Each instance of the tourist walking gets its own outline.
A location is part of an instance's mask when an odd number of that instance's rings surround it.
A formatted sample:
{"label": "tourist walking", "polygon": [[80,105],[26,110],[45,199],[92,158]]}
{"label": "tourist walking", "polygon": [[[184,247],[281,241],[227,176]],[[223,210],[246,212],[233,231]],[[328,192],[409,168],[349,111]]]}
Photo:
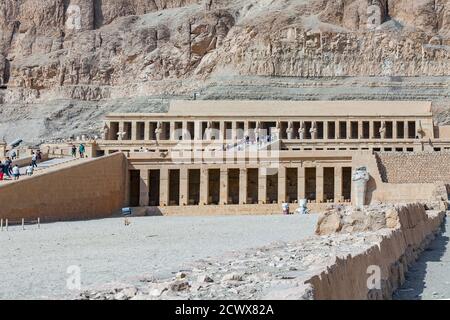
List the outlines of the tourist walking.
{"label": "tourist walking", "polygon": [[10,158],[8,157],[7,157],[4,164],[3,171],[4,175],[9,176],[7,177],[11,178],[11,164],[12,162]]}
{"label": "tourist walking", "polygon": [[12,150],[10,156],[12,160],[15,160],[17,158],[17,154],[15,150]]}
{"label": "tourist walking", "polygon": [[32,157],[32,164],[31,164],[33,168],[36,167],[37,167],[37,154],[33,152]]}
{"label": "tourist walking", "polygon": [[85,148],[84,144],[82,142],[79,147],[79,150],[80,158],[84,158]]}
{"label": "tourist walking", "polygon": [[31,163],[26,169],[26,173],[28,176],[32,176],[34,171],[33,165]]}
{"label": "tourist walking", "polygon": [[13,167],[12,171],[13,173],[14,180],[18,180],[20,177],[20,170],[17,164]]}
{"label": "tourist walking", "polygon": [[72,157],[76,157],[77,148],[75,148],[77,147],[73,144],[72,143],[71,150]]}
{"label": "tourist walking", "polygon": [[4,180],[3,179],[4,173],[3,174],[4,165],[0,160],[0,181]]}

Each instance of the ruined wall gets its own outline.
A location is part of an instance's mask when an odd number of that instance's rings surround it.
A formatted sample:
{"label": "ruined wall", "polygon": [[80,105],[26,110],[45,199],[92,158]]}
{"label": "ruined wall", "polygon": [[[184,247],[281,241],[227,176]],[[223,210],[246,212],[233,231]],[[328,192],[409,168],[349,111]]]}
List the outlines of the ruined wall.
{"label": "ruined wall", "polygon": [[[366,166],[371,177],[367,185],[366,204],[374,203],[378,201],[390,203],[435,202],[447,201],[447,195],[443,190],[445,183],[441,181],[436,177],[432,180],[428,176],[426,180],[418,179],[415,183],[412,179],[406,183],[392,182],[385,182],[382,178],[382,171],[378,163],[376,156],[369,152],[361,152],[354,155],[352,160],[354,168]],[[400,172],[407,171],[403,169],[404,162],[395,163],[396,170]],[[415,168],[406,175],[416,175],[420,168]],[[434,168],[438,170],[439,166],[431,165]],[[351,197],[355,197],[354,192]],[[387,155],[391,157],[396,155]],[[356,200],[352,199],[353,203]]]}
{"label": "ruined wall", "polygon": [[50,169],[45,173],[28,178],[23,177],[21,180],[0,185],[0,218],[13,220],[28,219],[34,220],[40,216],[42,222],[66,220],[88,219],[106,217],[110,216],[123,206],[125,199],[125,182],[126,159],[123,154],[116,154],[91,160],[60,169]]}
{"label": "ruined wall", "polygon": [[430,153],[425,152],[421,153],[378,153],[376,156],[378,165],[383,182],[403,184],[408,183],[428,183],[441,182],[450,183],[450,152]]}
{"label": "ruined wall", "polygon": [[[335,263],[327,267],[325,271],[312,277],[307,283],[312,285],[314,292],[314,299],[390,299],[393,293],[404,281],[404,277],[409,265],[418,258],[419,254],[424,250],[439,230],[445,216],[445,212],[431,211],[426,211],[424,206],[419,204],[410,204],[398,208],[393,212],[389,212],[389,219],[394,221],[399,225],[394,229],[381,229],[367,236],[380,236],[380,240],[376,244],[361,252],[354,252],[344,257],[337,257]],[[369,276],[368,271],[370,266],[378,266],[381,270],[381,289],[368,290],[367,281]]]}

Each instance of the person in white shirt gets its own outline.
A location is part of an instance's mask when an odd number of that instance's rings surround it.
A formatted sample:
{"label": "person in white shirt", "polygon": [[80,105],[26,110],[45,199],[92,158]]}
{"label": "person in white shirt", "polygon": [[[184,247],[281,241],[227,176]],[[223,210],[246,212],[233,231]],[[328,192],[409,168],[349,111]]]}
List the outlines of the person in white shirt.
{"label": "person in white shirt", "polygon": [[14,180],[18,180],[20,176],[20,171],[18,165],[15,165],[12,170],[13,174]]}
{"label": "person in white shirt", "polygon": [[26,174],[29,176],[32,176],[33,174],[34,169],[32,165],[29,165],[26,170]]}

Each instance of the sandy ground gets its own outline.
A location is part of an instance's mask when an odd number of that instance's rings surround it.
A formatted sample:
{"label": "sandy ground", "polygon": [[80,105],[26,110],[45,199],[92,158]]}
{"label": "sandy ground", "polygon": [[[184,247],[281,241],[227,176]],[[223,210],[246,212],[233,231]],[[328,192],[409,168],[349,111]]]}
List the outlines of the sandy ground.
{"label": "sandy ground", "polygon": [[81,278],[82,290],[113,282],[126,282],[142,275],[153,275],[157,277],[170,277],[173,273],[189,267],[190,263],[203,258],[218,257],[233,251],[266,245],[278,241],[294,241],[313,235],[317,219],[317,215],[293,216],[271,216],[196,217],[151,217],[131,218],[131,226],[125,227],[121,218],[76,222],[65,222],[42,225],[39,231],[36,226],[27,226],[25,232],[19,227],[10,228],[8,232],[0,232],[0,298],[5,299],[23,298],[27,299],[56,298],[71,298],[79,292],[67,290],[66,282],[70,275],[66,272],[68,267],[73,265],[81,267]]}
{"label": "sandy ground", "polygon": [[410,300],[412,299],[416,300],[421,299],[427,300],[436,299],[450,299],[450,217],[447,217],[446,224],[444,225],[442,234],[433,241],[429,248],[426,249],[419,258],[411,267],[406,276],[406,282],[399,291],[394,295],[394,299],[398,299],[402,300],[406,299]]}

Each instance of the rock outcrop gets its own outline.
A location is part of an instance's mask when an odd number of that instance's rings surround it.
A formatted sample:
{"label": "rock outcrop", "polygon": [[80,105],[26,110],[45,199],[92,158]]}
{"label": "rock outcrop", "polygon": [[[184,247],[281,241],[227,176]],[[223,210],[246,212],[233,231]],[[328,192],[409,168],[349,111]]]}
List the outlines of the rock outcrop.
{"label": "rock outcrop", "polygon": [[[112,101],[116,98],[133,98],[137,96],[155,96],[188,95],[225,81],[230,83],[221,98],[235,98],[236,87],[254,86],[256,82],[247,77],[257,76],[272,80],[278,77],[309,78],[339,78],[330,88],[340,84],[344,77],[435,77],[431,82],[433,90],[443,90],[437,94],[444,99],[444,111],[448,102],[448,83],[445,79],[450,69],[450,1],[446,0],[346,0],[318,0],[304,1],[282,0],[128,0],[124,1],[70,0],[1,0],[0,5],[0,86],[8,86],[0,91],[0,102],[18,109],[31,102],[38,108],[50,101],[69,101],[76,109],[79,101],[89,101],[93,107],[99,102]],[[393,92],[398,99],[422,99],[422,92],[398,95],[398,84],[389,83],[387,87],[378,79],[362,79],[368,88],[380,87],[387,99]],[[317,98],[293,91],[302,88],[310,94],[310,88],[300,83],[287,87],[293,89],[289,99]],[[428,99],[435,99],[427,85],[423,92],[431,95]],[[87,126],[79,124],[83,130],[90,130]],[[45,129],[44,138],[52,134]],[[9,117],[5,121],[10,131]],[[11,135],[4,129],[0,134]],[[379,97],[372,94],[368,98],[373,99]],[[354,90],[341,93],[348,94]]]}

